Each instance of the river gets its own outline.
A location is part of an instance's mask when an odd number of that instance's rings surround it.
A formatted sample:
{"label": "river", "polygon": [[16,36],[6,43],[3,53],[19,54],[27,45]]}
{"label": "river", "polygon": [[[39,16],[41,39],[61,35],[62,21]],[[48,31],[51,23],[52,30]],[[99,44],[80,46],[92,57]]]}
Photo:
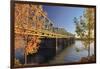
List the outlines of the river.
{"label": "river", "polygon": [[[80,40],[76,40],[74,44],[71,45],[66,47],[63,51],[55,56],[54,59],[51,60],[47,63],[52,64],[56,64],[69,63],[75,62],[79,61],[82,57],[84,57],[88,56],[88,50],[83,48],[85,47],[84,46]],[[21,48],[17,50],[16,54],[16,58],[20,60],[22,64],[23,63],[24,65],[24,48]],[[94,43],[93,41],[90,45],[90,54],[93,55],[94,53]]]}
{"label": "river", "polygon": [[[84,46],[80,40],[76,40],[74,44],[70,46],[69,46],[60,53],[61,54],[56,55],[54,59],[49,62],[49,64],[55,64],[68,63],[77,62],[83,57],[87,57],[88,55],[88,50],[83,48],[85,47]],[[90,45],[90,54],[93,55],[94,53],[94,43],[93,41]]]}

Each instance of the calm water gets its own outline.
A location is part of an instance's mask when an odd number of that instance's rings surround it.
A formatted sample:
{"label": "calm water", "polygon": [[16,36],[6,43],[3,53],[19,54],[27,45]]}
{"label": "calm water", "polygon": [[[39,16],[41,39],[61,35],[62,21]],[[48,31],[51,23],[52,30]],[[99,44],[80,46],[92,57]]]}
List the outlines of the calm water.
{"label": "calm water", "polygon": [[[68,63],[75,62],[79,61],[82,57],[84,57],[88,56],[88,52],[85,48],[84,50],[84,47],[81,41],[80,40],[76,40],[75,42],[76,43],[72,45],[67,47],[63,52],[57,55],[54,59],[49,62],[51,64],[55,63],[53,64],[57,63],[61,63],[59,64],[64,63]],[[92,56],[94,53],[94,43],[95,42],[91,43],[90,48],[91,52],[90,53]],[[78,48],[78,52],[77,50]]]}
{"label": "calm water", "polygon": [[[84,47],[81,41],[80,40],[76,40],[75,43],[75,44],[69,46],[65,49],[59,54],[55,56],[53,60],[50,60],[49,64],[55,64],[59,63],[57,64],[61,63],[59,64],[64,63],[68,63],[75,62],[79,61],[82,57],[84,57],[88,56],[88,52],[85,48],[84,50]],[[19,59],[23,64],[24,62],[24,48],[19,48],[21,49],[16,50],[16,58]],[[94,43],[95,42],[91,43],[90,47],[91,53],[92,56],[94,53]],[[77,52],[77,50],[78,50],[78,51]]]}

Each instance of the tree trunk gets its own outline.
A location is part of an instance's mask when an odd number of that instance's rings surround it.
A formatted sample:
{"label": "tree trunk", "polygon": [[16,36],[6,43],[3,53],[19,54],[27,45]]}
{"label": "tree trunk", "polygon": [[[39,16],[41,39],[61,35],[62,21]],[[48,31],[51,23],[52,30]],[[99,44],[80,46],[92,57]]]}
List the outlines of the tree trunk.
{"label": "tree trunk", "polygon": [[88,51],[88,58],[90,55],[90,42],[89,40]]}
{"label": "tree trunk", "polygon": [[27,57],[26,50],[26,46],[24,50],[24,51],[25,63],[26,65],[27,63]]}

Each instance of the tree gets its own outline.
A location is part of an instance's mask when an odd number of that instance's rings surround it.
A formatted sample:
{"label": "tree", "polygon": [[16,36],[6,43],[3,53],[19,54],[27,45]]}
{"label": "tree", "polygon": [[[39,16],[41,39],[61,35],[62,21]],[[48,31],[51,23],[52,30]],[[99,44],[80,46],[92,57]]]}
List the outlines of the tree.
{"label": "tree", "polygon": [[76,26],[76,32],[78,36],[82,39],[82,42],[86,49],[87,47],[88,49],[88,56],[90,56],[90,43],[93,42],[92,38],[94,38],[94,32],[93,34],[94,28],[94,8],[86,8],[83,15],[81,16],[79,17],[81,18],[76,18],[75,16],[74,21],[74,22]]}
{"label": "tree", "polygon": [[[32,13],[34,12],[32,12],[35,5],[23,4],[15,4],[15,34],[19,34],[18,33],[22,35],[20,35],[24,41],[25,45],[24,52],[25,64],[27,64],[27,56],[28,54],[32,54],[37,53],[37,52],[39,48],[39,46],[38,46],[40,42],[39,36],[33,35],[28,34],[28,31],[33,28],[32,23],[35,22],[37,22],[31,17],[33,17]],[[40,27],[37,26],[36,28],[38,29]],[[16,35],[15,37],[17,37]],[[15,47],[16,49],[16,46]]]}

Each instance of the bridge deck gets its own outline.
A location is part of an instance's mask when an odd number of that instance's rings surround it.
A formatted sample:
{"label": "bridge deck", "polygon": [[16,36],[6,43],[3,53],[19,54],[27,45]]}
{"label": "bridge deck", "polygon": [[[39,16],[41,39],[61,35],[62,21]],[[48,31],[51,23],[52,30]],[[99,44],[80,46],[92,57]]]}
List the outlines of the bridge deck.
{"label": "bridge deck", "polygon": [[15,33],[17,34],[30,35],[36,35],[41,37],[45,37],[56,38],[69,38],[73,36],[64,35],[55,33],[54,33],[50,31],[45,30],[33,29],[28,28],[22,29],[24,28],[15,26]]}

